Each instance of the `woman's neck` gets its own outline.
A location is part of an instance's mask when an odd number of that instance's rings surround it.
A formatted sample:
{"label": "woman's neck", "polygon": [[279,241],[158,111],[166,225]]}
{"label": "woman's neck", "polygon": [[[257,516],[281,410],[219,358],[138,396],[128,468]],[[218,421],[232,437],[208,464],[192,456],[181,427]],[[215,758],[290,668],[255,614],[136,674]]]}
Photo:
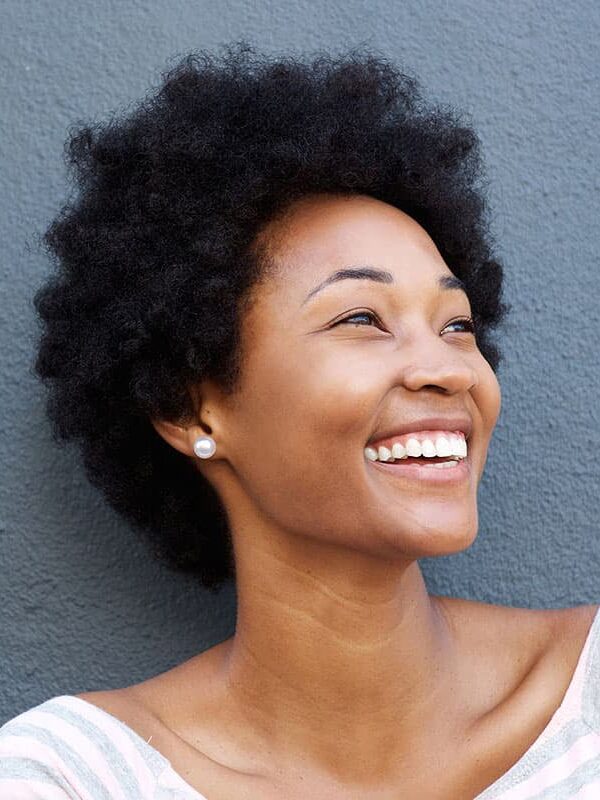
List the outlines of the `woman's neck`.
{"label": "woman's neck", "polygon": [[301,553],[257,552],[239,561],[252,569],[237,571],[238,613],[235,635],[230,641],[220,672],[228,699],[270,752],[284,755],[298,763],[305,763],[347,781],[363,781],[394,774],[410,756],[444,738],[444,724],[450,729],[450,707],[455,701],[455,645],[451,626],[443,607],[443,599],[429,596],[417,561],[402,565],[366,558],[360,554],[303,542]]}

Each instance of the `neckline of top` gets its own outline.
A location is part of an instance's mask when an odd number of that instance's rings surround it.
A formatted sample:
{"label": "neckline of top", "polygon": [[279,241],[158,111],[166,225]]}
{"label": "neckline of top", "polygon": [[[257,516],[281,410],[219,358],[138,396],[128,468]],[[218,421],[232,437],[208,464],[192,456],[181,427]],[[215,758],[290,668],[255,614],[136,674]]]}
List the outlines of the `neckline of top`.
{"label": "neckline of top", "polygon": [[[576,699],[576,693],[579,688],[582,696],[593,665],[600,671],[600,605],[596,612],[581,651],[573,674],[560,704],[546,726],[515,764],[514,764],[472,800],[491,800],[492,793],[501,788],[516,775],[523,776],[532,765],[531,759],[553,730],[560,726],[561,719]],[[168,778],[171,784],[175,782],[179,787],[190,793],[190,800],[209,800],[193,787],[177,772],[168,758],[150,744],[133,729],[117,717],[92,703],[75,695],[62,695],[52,699],[56,701],[71,702],[82,704],[101,715],[107,716],[124,730],[150,758],[161,765],[161,772],[157,779],[159,783]]]}

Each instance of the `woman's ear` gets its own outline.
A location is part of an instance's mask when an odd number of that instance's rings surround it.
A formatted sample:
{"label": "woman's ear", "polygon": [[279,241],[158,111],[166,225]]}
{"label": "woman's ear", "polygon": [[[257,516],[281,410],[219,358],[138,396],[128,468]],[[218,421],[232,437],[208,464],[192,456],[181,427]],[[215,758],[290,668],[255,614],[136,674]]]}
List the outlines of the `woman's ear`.
{"label": "woman's ear", "polygon": [[203,382],[201,386],[191,387],[189,391],[194,410],[193,415],[190,419],[179,422],[172,422],[165,420],[154,419],[150,420],[157,433],[169,444],[181,453],[198,460],[194,450],[194,443],[198,437],[213,435],[213,429],[207,420],[213,416],[208,409],[207,395],[215,400],[215,404],[219,402],[221,396],[210,382]]}
{"label": "woman's ear", "polygon": [[183,454],[189,456],[195,456],[193,445],[195,439],[199,436],[206,435],[206,432],[199,426],[190,426],[180,425],[163,420],[153,420],[150,421],[158,434],[170,445]]}

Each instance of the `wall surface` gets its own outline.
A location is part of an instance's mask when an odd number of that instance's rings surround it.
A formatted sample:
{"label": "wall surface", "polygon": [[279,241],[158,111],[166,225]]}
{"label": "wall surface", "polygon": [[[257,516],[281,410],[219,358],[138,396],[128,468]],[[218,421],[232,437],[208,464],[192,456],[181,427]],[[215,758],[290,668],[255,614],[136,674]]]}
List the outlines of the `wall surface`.
{"label": "wall surface", "polygon": [[462,554],[421,562],[430,591],[508,605],[553,607],[600,602],[600,525],[597,508],[600,491],[599,226],[599,72],[600,7],[595,0],[507,0],[501,4],[491,0],[330,0],[326,2],[247,0],[209,3],[204,0],[35,0],[4,0],[0,12],[0,180],[0,596],[0,722],[56,694],[128,685],[165,670],[232,634],[235,620],[235,590],[230,585],[215,597],[153,563],[143,547],[85,480],[75,449],[59,449],[50,439],[40,388],[30,370],[34,329],[31,296],[49,269],[36,240],[68,190],[61,151],[70,124],[103,117],[142,96],[174,57],[244,37],[267,52],[333,50],[364,42],[418,73],[429,97],[465,108],[483,141],[496,239],[507,273],[507,297],[513,312],[504,330],[503,407],[480,490],[480,531],[474,545]]}

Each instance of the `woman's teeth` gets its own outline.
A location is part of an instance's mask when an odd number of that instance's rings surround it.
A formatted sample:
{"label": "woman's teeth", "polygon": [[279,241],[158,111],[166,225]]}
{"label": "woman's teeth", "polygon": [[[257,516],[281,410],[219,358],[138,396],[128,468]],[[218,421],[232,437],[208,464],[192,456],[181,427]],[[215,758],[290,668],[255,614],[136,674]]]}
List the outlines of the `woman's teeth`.
{"label": "woman's teeth", "polygon": [[404,444],[397,442],[392,445],[391,449],[385,446],[381,446],[376,449],[368,446],[364,448],[364,454],[370,461],[390,461],[406,459],[410,457],[421,457],[430,458],[437,457],[454,459],[446,462],[440,462],[430,465],[442,468],[453,466],[459,460],[467,457],[467,443],[463,437],[455,435],[440,435],[434,439],[426,438],[421,441],[415,437],[409,437]]}

